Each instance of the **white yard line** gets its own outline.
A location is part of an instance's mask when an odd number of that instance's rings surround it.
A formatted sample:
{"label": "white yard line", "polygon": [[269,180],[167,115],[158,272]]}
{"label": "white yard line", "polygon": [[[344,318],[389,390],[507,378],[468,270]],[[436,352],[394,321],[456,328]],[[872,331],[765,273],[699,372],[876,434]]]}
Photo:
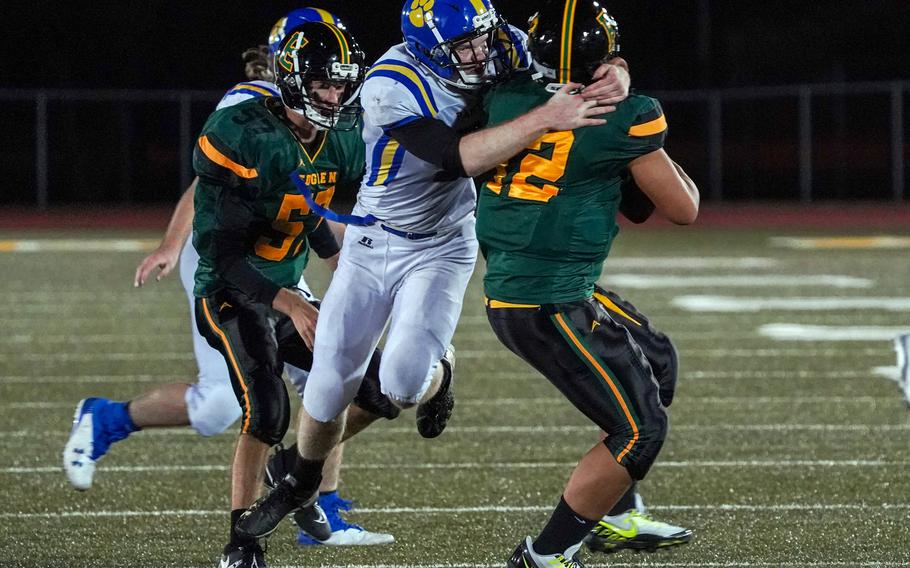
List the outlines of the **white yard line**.
{"label": "white yard line", "polygon": [[[686,404],[699,405],[708,404],[730,406],[752,406],[757,404],[790,406],[802,404],[853,404],[872,405],[891,402],[898,403],[900,397],[844,396],[825,396],[757,397],[710,397],[688,396]],[[550,397],[505,397],[483,398],[458,398],[458,404],[471,407],[480,406],[532,405],[559,404],[566,402],[566,398],[555,396]],[[70,401],[60,402],[38,401],[0,402],[0,409],[22,410],[35,409],[53,409],[74,408],[75,402]]]}
{"label": "white yard line", "polygon": [[[676,432],[764,432],[783,433],[810,432],[816,435],[820,433],[830,433],[840,435],[847,433],[857,433],[865,435],[884,432],[910,432],[910,423],[904,424],[713,424],[707,425],[693,424],[673,425],[672,430]],[[445,430],[449,434],[555,434],[582,433],[596,434],[598,428],[593,425],[573,425],[571,426],[450,426]],[[68,435],[68,429],[41,431],[20,429],[0,431],[0,438],[29,438],[64,437]],[[378,426],[365,431],[358,436],[365,437],[387,435],[414,435],[414,427],[394,427]],[[145,429],[140,436],[186,436],[195,437],[199,435],[190,428]],[[221,436],[236,436],[236,432],[232,430],[221,434]]]}
{"label": "white yard line", "polygon": [[787,323],[764,324],[757,329],[759,335],[780,341],[833,341],[837,342],[860,341],[891,341],[900,334],[910,333],[910,327],[904,326],[832,326],[810,325]]}
{"label": "white yard line", "polygon": [[[799,369],[770,371],[754,370],[684,370],[681,375],[681,381],[724,379],[734,380],[811,379],[860,379],[875,376],[884,376],[896,378],[897,367],[875,367],[867,371],[846,371],[842,370],[822,371],[803,370]],[[36,376],[22,375],[0,376],[0,385],[9,384],[76,384],[107,383],[116,384],[127,383],[172,382],[176,380],[186,380],[188,377],[177,377],[174,373],[158,375],[132,375],[128,374],[118,375],[83,374],[63,375],[40,375]],[[486,380],[513,380],[517,381],[528,380],[541,381],[546,379],[532,371],[478,371],[476,375]]]}
{"label": "white yard line", "polygon": [[[649,510],[662,511],[674,511],[771,512],[802,511],[855,511],[872,512],[876,510],[910,510],[910,503],[833,504],[823,503],[756,505],[728,504],[693,505],[648,505]],[[34,513],[0,513],[0,518],[108,518],[131,517],[176,517],[211,516],[226,515],[224,510],[191,510],[182,510],[65,511]],[[535,506],[473,506],[451,507],[379,507],[375,508],[359,507],[354,512],[366,514],[406,514],[421,515],[487,513],[499,514],[506,513],[544,512],[552,510],[552,504]]]}
{"label": "white yard line", "polygon": [[[910,461],[852,460],[683,460],[679,461],[658,461],[654,466],[661,468],[732,468],[736,469],[755,468],[780,469],[816,467],[827,468],[904,468],[910,465]],[[499,469],[505,470],[562,469],[575,467],[576,462],[453,462],[449,463],[388,463],[342,464],[344,470],[476,470]],[[117,473],[159,473],[228,471],[228,465],[203,464],[199,465],[110,466],[104,468],[104,472]],[[61,472],[61,466],[36,466],[34,467],[10,467],[0,468],[0,473],[21,475],[42,474],[55,474]]]}
{"label": "white yard line", "polygon": [[910,312],[910,297],[866,297],[844,298],[816,297],[780,297],[762,298],[730,296],[696,295],[685,295],[674,298],[671,302],[673,306],[691,312],[752,313],[762,311],[826,311],[849,310],[882,310],[896,312]]}
{"label": "white yard line", "polygon": [[696,276],[626,274],[607,274],[601,278],[608,286],[624,289],[710,288],[721,287],[725,288],[744,287],[752,288],[779,287],[794,287],[801,286],[864,289],[871,288],[875,283],[872,279],[838,275],[791,275],[769,274]]}
{"label": "white yard line", "polygon": [[671,269],[690,269],[694,270],[713,269],[744,269],[767,268],[778,266],[781,262],[777,259],[768,257],[695,257],[673,256],[656,257],[652,256],[642,257],[623,257],[608,258],[604,266],[604,275],[619,269],[627,270],[632,269],[657,269],[663,271]]}
{"label": "white yard line", "polygon": [[[194,354],[188,351],[174,352],[149,352],[142,351],[133,353],[125,352],[99,353],[0,353],[0,362],[8,362],[15,361],[31,363],[38,362],[83,362],[102,361],[121,362],[144,361],[194,361]],[[733,358],[824,357],[851,355],[880,355],[890,348],[854,348],[845,353],[845,349],[825,348],[712,348],[710,349],[688,349],[684,352],[685,357]],[[488,359],[515,358],[513,353],[497,347],[489,349],[473,349],[457,350],[457,356],[461,359]]]}

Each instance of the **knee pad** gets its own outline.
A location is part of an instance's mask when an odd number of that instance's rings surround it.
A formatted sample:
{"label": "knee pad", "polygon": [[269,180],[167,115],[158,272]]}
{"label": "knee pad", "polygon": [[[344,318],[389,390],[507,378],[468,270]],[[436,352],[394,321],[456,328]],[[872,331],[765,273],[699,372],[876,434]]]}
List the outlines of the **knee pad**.
{"label": "knee pad", "polygon": [[371,359],[366,373],[353,402],[362,409],[370,413],[389,420],[397,418],[402,409],[391,401],[389,397],[383,394],[379,378],[381,355],[378,348]]}
{"label": "knee pad", "polygon": [[348,405],[355,395],[360,384],[359,380],[345,381],[343,377],[333,372],[311,372],[303,397],[303,407],[310,416],[317,421],[327,423],[335,419]]}
{"label": "knee pad", "polygon": [[223,432],[240,418],[242,409],[237,405],[235,396],[228,377],[224,376],[222,381],[215,383],[197,383],[189,386],[185,395],[188,415],[191,426],[202,436],[213,436]]}
{"label": "knee pad", "polygon": [[406,409],[417,405],[429,387],[432,381],[434,367],[432,362],[420,362],[418,358],[400,354],[394,357],[389,354],[388,348],[385,361],[377,375],[381,386],[382,392],[396,407]]}
{"label": "knee pad", "polygon": [[241,394],[240,401],[246,410],[244,413],[242,431],[269,445],[274,445],[281,442],[288,429],[290,420],[290,405],[287,391],[279,372],[268,372],[254,375],[248,388],[247,393]]}
{"label": "knee pad", "polygon": [[639,428],[637,439],[631,429],[620,432],[610,432],[603,442],[622,466],[626,467],[631,477],[635,480],[642,480],[647,474],[657,457],[666,438],[668,430],[668,421],[665,413],[661,412],[656,414],[646,423]]}

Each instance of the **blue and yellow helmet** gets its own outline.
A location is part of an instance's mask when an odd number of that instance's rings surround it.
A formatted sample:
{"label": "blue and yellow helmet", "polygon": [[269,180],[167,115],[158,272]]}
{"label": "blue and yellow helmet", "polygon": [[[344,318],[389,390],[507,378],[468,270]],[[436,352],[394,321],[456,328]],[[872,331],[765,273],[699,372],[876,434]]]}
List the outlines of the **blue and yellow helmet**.
{"label": "blue and yellow helmet", "polygon": [[345,25],[334,15],[325,10],[312,7],[304,7],[306,8],[295,9],[277,21],[273,26],[269,34],[268,46],[271,54],[275,54],[288,31],[297,27],[302,24],[312,22],[322,22],[331,24],[345,31],[346,29]]}
{"label": "blue and yellow helmet", "polygon": [[[460,89],[475,89],[505,74],[511,67],[510,59],[511,53],[504,49],[501,40],[501,31],[507,28],[505,20],[500,17],[489,0],[405,0],[402,10],[401,28],[407,48],[417,60],[444,83]],[[470,54],[464,62],[455,52],[469,45],[474,47],[461,51]]]}

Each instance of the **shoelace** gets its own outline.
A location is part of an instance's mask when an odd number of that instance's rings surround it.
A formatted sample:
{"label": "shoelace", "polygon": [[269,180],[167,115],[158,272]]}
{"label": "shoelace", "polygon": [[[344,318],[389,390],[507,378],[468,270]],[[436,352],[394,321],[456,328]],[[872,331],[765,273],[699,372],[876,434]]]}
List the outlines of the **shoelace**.
{"label": "shoelace", "polygon": [[333,493],[320,498],[319,502],[325,513],[333,531],[345,530],[351,528],[358,530],[364,530],[360,526],[346,521],[340,516],[340,511],[350,511],[353,507],[353,502],[342,498],[337,493]]}
{"label": "shoelace", "polygon": [[549,561],[549,564],[557,568],[584,568],[583,564],[577,560],[577,556],[573,556],[573,559],[568,560],[562,555],[557,555],[554,559]]}

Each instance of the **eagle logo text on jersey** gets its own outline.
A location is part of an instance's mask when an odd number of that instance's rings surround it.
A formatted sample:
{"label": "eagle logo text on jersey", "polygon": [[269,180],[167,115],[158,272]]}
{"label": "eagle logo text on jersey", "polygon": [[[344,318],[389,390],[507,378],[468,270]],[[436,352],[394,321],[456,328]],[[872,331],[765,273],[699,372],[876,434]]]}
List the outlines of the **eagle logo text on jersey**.
{"label": "eagle logo text on jersey", "polygon": [[276,59],[280,66],[290,73],[294,72],[294,59],[295,52],[307,45],[308,41],[304,36],[303,31],[296,31],[286,42],[284,48]]}
{"label": "eagle logo text on jersey", "polygon": [[411,4],[409,16],[410,22],[417,28],[423,27],[427,19],[432,20],[432,10],[435,0],[413,0]]}

